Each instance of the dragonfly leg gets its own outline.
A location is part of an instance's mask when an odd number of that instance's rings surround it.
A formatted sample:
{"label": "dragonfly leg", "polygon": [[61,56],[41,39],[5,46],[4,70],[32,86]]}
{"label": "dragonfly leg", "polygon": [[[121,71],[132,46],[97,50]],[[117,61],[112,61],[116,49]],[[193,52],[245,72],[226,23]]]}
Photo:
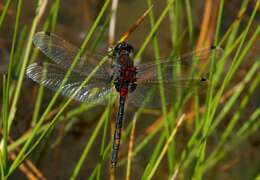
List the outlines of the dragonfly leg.
{"label": "dragonfly leg", "polygon": [[137,85],[136,83],[131,83],[129,87],[129,92],[132,92],[136,89]]}

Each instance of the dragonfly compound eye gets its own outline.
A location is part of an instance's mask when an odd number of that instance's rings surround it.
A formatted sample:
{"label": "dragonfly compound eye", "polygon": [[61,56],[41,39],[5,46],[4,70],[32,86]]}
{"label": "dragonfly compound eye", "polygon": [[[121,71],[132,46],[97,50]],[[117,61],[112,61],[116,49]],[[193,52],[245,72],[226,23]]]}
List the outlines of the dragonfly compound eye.
{"label": "dragonfly compound eye", "polygon": [[120,53],[120,52],[124,50],[128,52],[128,53],[132,53],[134,50],[132,46],[126,42],[122,42],[118,44],[117,44],[115,48],[115,51]]}

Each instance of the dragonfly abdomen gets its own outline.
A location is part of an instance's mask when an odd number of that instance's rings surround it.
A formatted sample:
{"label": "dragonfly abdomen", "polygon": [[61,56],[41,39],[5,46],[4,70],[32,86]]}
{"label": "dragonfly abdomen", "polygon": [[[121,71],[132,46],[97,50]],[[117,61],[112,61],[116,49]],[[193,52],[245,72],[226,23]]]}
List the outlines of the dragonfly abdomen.
{"label": "dragonfly abdomen", "polygon": [[126,97],[127,96],[120,96],[119,104],[119,108],[116,120],[115,130],[113,143],[112,147],[112,151],[111,164],[114,169],[116,166],[118,155],[118,153],[120,145],[121,134],[123,119],[124,112],[124,108]]}

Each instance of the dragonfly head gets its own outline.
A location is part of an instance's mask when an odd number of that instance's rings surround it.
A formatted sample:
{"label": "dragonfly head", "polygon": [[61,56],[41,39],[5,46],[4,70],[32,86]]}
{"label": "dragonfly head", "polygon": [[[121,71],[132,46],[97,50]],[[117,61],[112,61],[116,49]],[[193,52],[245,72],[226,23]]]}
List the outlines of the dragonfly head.
{"label": "dragonfly head", "polygon": [[121,66],[133,66],[133,62],[132,60],[133,56],[133,52],[134,50],[132,46],[126,42],[122,42],[118,43],[114,48],[113,51],[113,56],[115,59],[116,63],[120,65]]}
{"label": "dragonfly head", "polygon": [[121,55],[119,54],[124,54],[128,55],[132,54],[134,50],[132,46],[126,42],[121,42],[117,44],[114,49],[114,53],[115,55],[117,54]]}

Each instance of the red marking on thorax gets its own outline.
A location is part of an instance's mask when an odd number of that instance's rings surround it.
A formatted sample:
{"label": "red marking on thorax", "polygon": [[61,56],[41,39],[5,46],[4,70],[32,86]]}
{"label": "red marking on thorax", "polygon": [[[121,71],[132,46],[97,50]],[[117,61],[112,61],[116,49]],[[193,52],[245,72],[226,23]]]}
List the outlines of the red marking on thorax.
{"label": "red marking on thorax", "polygon": [[125,80],[129,80],[131,83],[133,79],[134,81],[134,77],[136,72],[136,68],[132,66],[133,67],[128,67],[130,66],[123,68],[122,67],[122,72],[124,73],[122,73],[124,81]]}
{"label": "red marking on thorax", "polygon": [[[123,67],[121,70],[121,77],[119,79],[122,89],[121,87],[120,92],[120,96],[126,96],[128,92],[128,87],[129,83],[134,83],[136,80],[135,76],[136,72],[136,68],[133,66],[126,66],[128,67]],[[128,82],[127,83],[127,84],[124,83]]]}

